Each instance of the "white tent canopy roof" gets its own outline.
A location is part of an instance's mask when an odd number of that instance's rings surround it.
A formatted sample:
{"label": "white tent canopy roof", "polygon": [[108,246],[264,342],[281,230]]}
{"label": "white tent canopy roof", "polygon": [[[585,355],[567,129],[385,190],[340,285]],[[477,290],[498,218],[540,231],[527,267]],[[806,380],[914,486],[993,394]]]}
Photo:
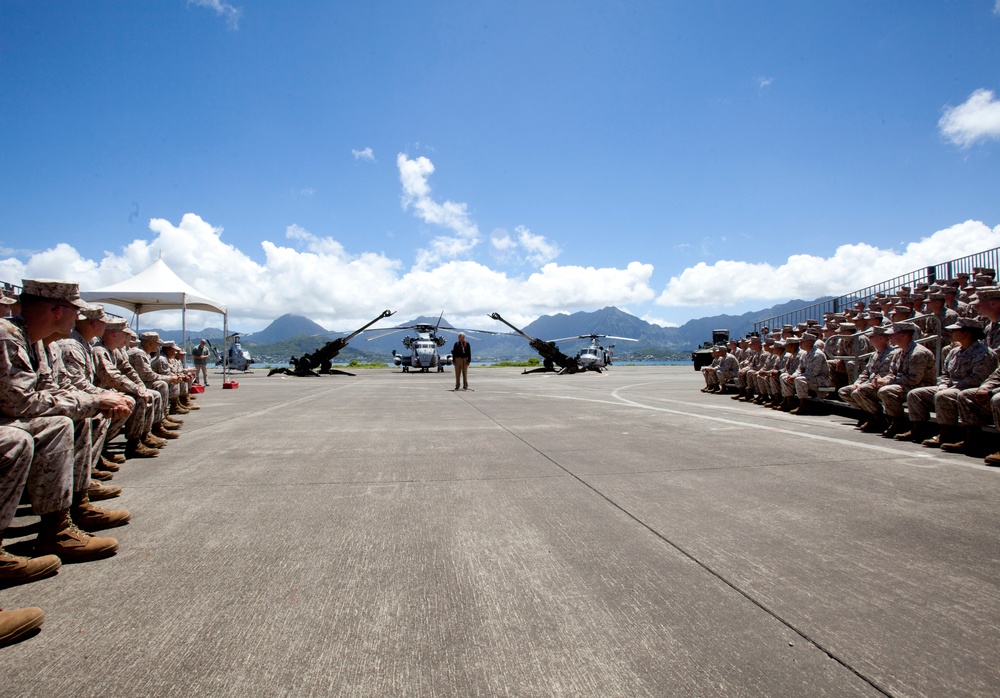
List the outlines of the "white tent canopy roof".
{"label": "white tent canopy roof", "polygon": [[157,259],[152,265],[129,279],[107,287],[91,291],[82,291],[80,295],[84,301],[106,303],[128,309],[138,315],[148,312],[179,309],[208,311],[227,314],[227,306],[203,295],[180,278],[161,259]]}

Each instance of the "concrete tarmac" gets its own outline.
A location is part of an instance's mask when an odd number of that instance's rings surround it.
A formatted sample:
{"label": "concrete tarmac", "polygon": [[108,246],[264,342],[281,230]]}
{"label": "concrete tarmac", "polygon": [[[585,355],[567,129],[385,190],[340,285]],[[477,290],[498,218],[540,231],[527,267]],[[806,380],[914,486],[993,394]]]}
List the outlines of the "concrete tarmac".
{"label": "concrete tarmac", "polygon": [[2,607],[41,606],[47,617],[39,635],[0,651],[4,668],[0,696],[996,696],[1000,685],[1000,473],[975,460],[855,432],[845,416],[795,416],[700,393],[701,375],[687,367],[615,367],[605,374],[522,375],[519,369],[473,368],[470,392],[452,392],[453,373],[404,374],[395,369],[358,371],[358,375],[305,378],[240,374],[238,390],[222,390],[218,374],[176,439],[155,459],[129,461],[114,480],[125,493],[100,505],[128,507],[133,523],[112,531],[122,549],[113,559],[63,567],[53,578],[0,591]]}

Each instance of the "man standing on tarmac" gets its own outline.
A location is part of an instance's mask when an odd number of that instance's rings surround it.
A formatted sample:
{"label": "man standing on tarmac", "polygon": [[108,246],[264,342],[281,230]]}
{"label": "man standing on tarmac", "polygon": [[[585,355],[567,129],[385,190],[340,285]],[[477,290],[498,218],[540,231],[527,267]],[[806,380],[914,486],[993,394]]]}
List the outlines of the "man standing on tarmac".
{"label": "man standing on tarmac", "polygon": [[460,386],[464,390],[468,390],[468,369],[471,358],[471,348],[466,339],[464,333],[459,332],[457,342],[453,345],[452,352],[452,357],[454,366],[455,380],[455,391],[459,390]]}
{"label": "man standing on tarmac", "polygon": [[198,384],[201,378],[205,387],[209,386],[207,375],[207,365],[210,352],[205,339],[201,337],[199,345],[192,349],[192,356],[194,361],[195,373],[195,378],[194,383]]}

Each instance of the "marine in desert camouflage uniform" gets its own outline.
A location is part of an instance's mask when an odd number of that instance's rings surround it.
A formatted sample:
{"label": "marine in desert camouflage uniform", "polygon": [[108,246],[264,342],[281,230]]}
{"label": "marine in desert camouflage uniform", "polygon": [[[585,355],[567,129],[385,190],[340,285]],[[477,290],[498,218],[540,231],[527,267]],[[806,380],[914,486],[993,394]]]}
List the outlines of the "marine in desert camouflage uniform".
{"label": "marine in desert camouflage uniform", "polygon": [[163,392],[156,388],[148,386],[131,363],[129,355],[133,345],[138,345],[138,336],[127,324],[122,330],[124,337],[120,347],[116,339],[115,346],[111,353],[116,366],[120,372],[135,384],[142,387],[144,391],[144,398],[151,403],[149,419],[152,425],[150,433],[162,440],[170,440],[179,438],[177,432],[181,426],[165,419],[166,413],[165,408],[168,392],[167,385],[163,383]]}
{"label": "marine in desert camouflage uniform", "polygon": [[26,489],[33,511],[42,517],[34,549],[41,554],[52,553],[64,560],[84,561],[115,554],[119,546],[114,539],[94,537],[78,528],[77,524],[96,530],[117,523],[102,510],[92,506],[85,497],[86,490],[74,492],[74,447],[66,441],[73,435],[73,421],[93,417],[100,413],[113,414],[130,409],[122,396],[106,392],[99,395],[62,389],[54,381],[49,356],[41,341],[52,334],[68,334],[75,325],[79,309],[87,306],[79,299],[79,287],[75,282],[23,279],[22,312],[19,317],[0,321],[0,412],[5,426],[13,426],[31,433],[36,443]]}
{"label": "marine in desert camouflage uniform", "polygon": [[889,375],[884,380],[878,379],[877,396],[890,422],[882,436],[888,438],[909,431],[909,420],[905,417],[904,410],[907,395],[912,389],[934,385],[936,381],[935,357],[932,352],[914,341],[914,336],[918,331],[915,324],[909,321],[894,323],[890,335],[890,340],[897,348],[893,356]]}
{"label": "marine in desert camouflage uniform", "polygon": [[738,392],[731,399],[749,401],[754,398],[756,387],[756,373],[763,364],[764,360],[761,337],[755,335],[750,338],[748,347],[745,351],[737,375]]}
{"label": "marine in desert camouflage uniform", "polygon": [[[158,356],[160,347],[162,343],[157,332],[143,332],[140,337],[140,347],[130,347],[127,352],[129,361],[146,386],[159,392],[162,399],[162,419],[169,420],[174,424],[183,424],[183,420],[168,415],[176,401],[175,399],[179,393],[176,386],[180,379],[171,374],[159,372],[153,368],[153,360]],[[182,413],[187,413],[186,408]]]}
{"label": "marine in desert camouflage uniform", "polygon": [[136,401],[136,408],[124,425],[119,425],[115,435],[124,427],[126,441],[125,458],[145,458],[156,457],[159,449],[166,445],[166,441],[150,434],[154,419],[154,400],[141,382],[135,382],[120,370],[113,354],[114,350],[123,347],[127,341],[124,329],[127,323],[123,318],[109,318],[103,332],[94,345],[94,353],[97,377],[97,381],[101,387],[112,389],[127,395]]}
{"label": "marine in desert camouflage uniform", "polygon": [[809,409],[806,402],[810,391],[830,386],[830,373],[828,361],[824,352],[816,346],[818,337],[811,332],[805,332],[801,338],[801,348],[803,353],[795,372],[789,375],[799,404],[789,412],[793,414],[806,414]]}
{"label": "marine in desert camouflage uniform", "polygon": [[888,376],[891,370],[892,356],[895,349],[889,342],[888,330],[882,326],[871,329],[870,342],[874,350],[865,367],[859,374],[855,382],[839,389],[838,393],[845,402],[856,407],[862,411],[863,415],[859,420],[857,428],[867,432],[884,431],[887,425],[883,416],[881,404],[877,397],[878,381]]}
{"label": "marine in desert camouflage uniform", "polygon": [[[90,341],[102,331],[105,317],[103,307],[94,305],[81,310],[75,326],[69,336],[50,342],[48,348],[55,380],[67,391],[75,390],[97,396],[104,392],[95,383],[95,368]],[[111,472],[119,470],[117,464],[104,460],[101,455],[110,429],[113,425],[122,425],[129,416],[124,412],[112,419],[102,414],[74,422],[78,432],[76,452],[77,492],[83,486],[79,478],[90,473],[97,479],[111,479]],[[80,442],[80,430],[89,430],[88,445]],[[90,456],[85,455],[84,448],[90,449]],[[89,480],[85,486],[89,487]]]}
{"label": "marine in desert camouflage uniform", "polygon": [[[959,398],[962,391],[980,387],[997,368],[998,360],[996,353],[982,342],[982,323],[979,319],[961,318],[947,329],[953,334],[959,346],[948,355],[935,386],[915,389],[908,394],[907,401],[912,426],[909,433],[897,435],[898,440],[921,441],[926,447],[941,447],[947,451],[964,450],[966,440],[960,437],[958,428],[959,416]],[[933,406],[940,432],[937,436],[928,439],[930,411]]]}

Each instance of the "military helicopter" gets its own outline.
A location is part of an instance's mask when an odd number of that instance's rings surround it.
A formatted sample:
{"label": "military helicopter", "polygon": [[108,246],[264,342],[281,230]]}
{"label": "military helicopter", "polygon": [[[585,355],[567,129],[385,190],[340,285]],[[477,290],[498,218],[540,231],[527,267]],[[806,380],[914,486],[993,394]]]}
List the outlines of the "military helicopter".
{"label": "military helicopter", "polygon": [[209,342],[207,342],[217,359],[215,366],[221,366],[227,363],[230,370],[244,372],[249,372],[251,364],[255,361],[248,352],[241,347],[239,333],[235,333],[226,338],[227,341],[232,340],[225,357]]}
{"label": "military helicopter", "polygon": [[[598,372],[612,364],[614,344],[605,349],[598,340],[604,338],[628,341],[638,341],[637,339],[598,334],[579,335],[574,337],[545,341],[532,337],[506,320],[497,313],[492,313],[489,317],[510,327],[515,333],[528,340],[530,346],[540,354],[543,360],[543,367],[524,371],[526,373],[559,371],[557,373],[576,373],[588,370]],[[571,357],[562,352],[557,346],[557,342],[573,341],[581,339],[591,339],[590,345]]]}
{"label": "military helicopter", "polygon": [[561,342],[590,339],[590,344],[578,352],[574,358],[580,371],[593,371],[600,372],[605,368],[612,365],[614,343],[605,348],[601,343],[601,339],[610,339],[622,341],[639,341],[638,339],[599,334],[589,334],[553,340],[555,343]]}
{"label": "military helicopter", "polygon": [[[401,367],[404,374],[412,368],[426,373],[435,368],[437,372],[443,372],[445,366],[450,366],[453,362],[451,354],[441,355],[437,349],[446,345],[447,339],[438,332],[447,332],[457,335],[461,330],[441,326],[443,311],[436,324],[423,323],[393,328],[379,335],[367,338],[366,341],[376,340],[397,332],[412,330],[416,336],[405,335],[402,342],[409,354],[399,353],[395,350],[392,351],[394,364]],[[475,330],[475,332],[496,333],[482,330]]]}

